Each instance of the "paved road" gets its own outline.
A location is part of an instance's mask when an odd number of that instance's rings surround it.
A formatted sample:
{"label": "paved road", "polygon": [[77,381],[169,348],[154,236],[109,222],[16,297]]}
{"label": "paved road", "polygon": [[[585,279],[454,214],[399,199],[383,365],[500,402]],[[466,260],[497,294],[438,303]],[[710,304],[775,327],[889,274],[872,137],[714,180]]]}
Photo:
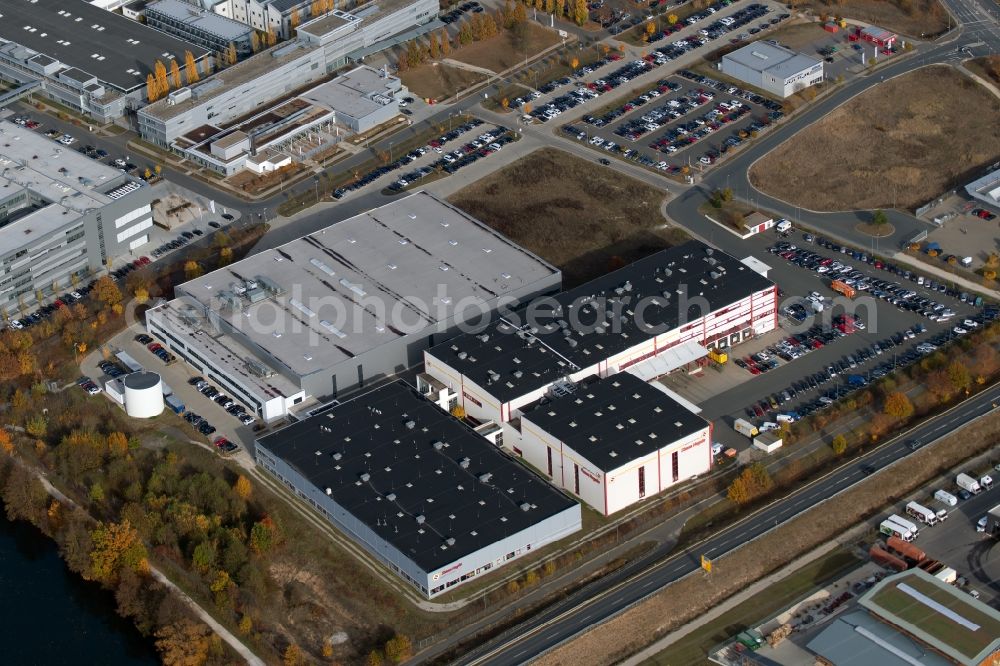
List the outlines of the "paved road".
{"label": "paved road", "polygon": [[[867,464],[879,470],[908,455],[910,451],[899,438],[859,459],[851,461],[836,471],[787,497],[749,516],[739,523],[691,548],[661,560],[666,553],[657,552],[623,572],[608,577],[572,595],[552,609],[518,627],[514,636],[503,637],[465,655],[456,663],[505,665],[524,663],[590,627],[618,614],[635,602],[690,573],[698,571],[700,554],[716,557],[755,538],[865,478],[860,466]],[[946,434],[991,411],[993,402],[1000,400],[1000,386],[988,391],[907,434],[906,440],[913,437],[925,443]]]}

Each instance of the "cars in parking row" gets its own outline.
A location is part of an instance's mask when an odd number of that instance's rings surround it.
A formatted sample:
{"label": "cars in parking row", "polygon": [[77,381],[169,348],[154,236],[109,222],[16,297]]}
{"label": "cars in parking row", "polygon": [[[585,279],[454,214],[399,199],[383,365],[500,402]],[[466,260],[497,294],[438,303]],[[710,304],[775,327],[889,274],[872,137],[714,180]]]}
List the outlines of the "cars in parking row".
{"label": "cars in parking row", "polygon": [[239,449],[238,445],[219,435],[214,441],[215,446],[218,448],[220,453],[224,455],[231,455]]}
{"label": "cars in parking row", "polygon": [[[897,333],[881,341],[857,349],[816,372],[808,374],[781,390],[747,407],[745,412],[749,418],[769,418],[772,413],[801,395],[802,400],[794,407],[785,408],[786,413],[791,413],[795,419],[826,408],[845,396],[865,387],[871,382],[914,362],[937,347],[955,337],[951,332],[944,332],[932,338],[931,342],[922,343],[906,351],[894,351],[927,329],[918,324],[913,327]],[[885,354],[892,349],[892,356],[865,370],[861,366]],[[835,379],[837,384],[828,389],[823,388]]]}
{"label": "cars in parking row", "polygon": [[[839,322],[835,320],[833,326],[826,328],[817,324],[804,333],[799,333],[789,337],[757,353],[741,359],[737,357],[734,362],[755,376],[778,367],[777,357],[787,361],[792,361],[814,350],[819,349],[839,338],[854,333],[857,329],[853,324],[853,320],[844,319]],[[851,320],[851,324],[846,323]]]}
{"label": "cars in parking row", "polygon": [[[873,296],[894,305],[900,309],[919,313],[932,321],[947,321],[957,314],[954,309],[930,296],[924,296],[896,281],[873,276],[834,256],[828,256],[806,248],[800,248],[787,241],[780,241],[768,250],[796,265],[815,272],[817,276],[842,283],[857,291],[867,291]],[[949,288],[945,285],[882,261],[869,254],[838,245],[820,238],[817,243],[825,247],[834,248],[856,260],[912,281],[934,293],[939,293],[967,302],[971,299],[968,294]]]}
{"label": "cars in parking row", "polygon": [[96,366],[112,379],[117,378],[127,374],[126,370],[113,361],[107,360],[102,360]]}
{"label": "cars in parking row", "polygon": [[454,8],[450,11],[439,16],[439,18],[444,24],[449,24],[459,20],[463,14],[470,13],[481,13],[485,10],[478,0],[464,3]]}
{"label": "cars in parking row", "polygon": [[152,342],[147,345],[148,350],[159,358],[165,363],[169,364],[175,361],[176,357],[165,349],[162,345],[156,342]]}
{"label": "cars in parking row", "polygon": [[252,424],[255,420],[253,416],[248,413],[244,407],[214,387],[202,377],[199,376],[189,379],[188,383],[193,386],[200,392],[224,409],[243,424],[248,425]]}
{"label": "cars in parking row", "polygon": [[451,174],[481,159],[501,150],[503,146],[515,140],[514,134],[502,125],[481,135],[474,141],[468,144],[461,149],[454,151],[450,154],[445,154],[442,158],[430,165],[434,168],[441,168],[444,172]]}
{"label": "cars in parking row", "polygon": [[[196,238],[202,236],[204,232],[199,229],[191,229],[193,230],[181,232],[174,240],[168,241],[153,249],[151,253],[155,258],[166,254],[173,250],[183,247]],[[216,222],[213,228],[219,228]],[[208,224],[212,226],[213,222]]]}
{"label": "cars in parking row", "polygon": [[210,436],[216,432],[216,428],[209,423],[205,418],[192,411],[188,411],[183,414],[183,418],[194,427],[202,434],[206,436]]}
{"label": "cars in parking row", "polygon": [[408,165],[421,156],[431,151],[443,154],[445,145],[457,139],[467,132],[482,125],[483,121],[476,118],[471,119],[440,137],[429,142],[427,146],[414,149],[388,164],[378,167],[360,176],[356,180],[349,184],[334,190],[331,194],[333,198],[338,200],[350,193],[359,190],[383,176]]}
{"label": "cars in parking row", "polygon": [[78,379],[76,383],[79,386],[91,396],[99,394],[101,391],[100,387],[89,377],[84,376]]}

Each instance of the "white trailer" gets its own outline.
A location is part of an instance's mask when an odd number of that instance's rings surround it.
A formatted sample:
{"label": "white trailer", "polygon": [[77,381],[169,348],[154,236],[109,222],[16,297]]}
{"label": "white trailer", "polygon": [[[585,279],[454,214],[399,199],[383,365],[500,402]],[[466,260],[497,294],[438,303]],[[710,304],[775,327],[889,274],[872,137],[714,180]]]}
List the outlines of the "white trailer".
{"label": "white trailer", "polygon": [[956,570],[950,567],[945,566],[945,567],[935,574],[934,575],[936,578],[947,584],[952,584],[956,582],[958,574]]}
{"label": "white trailer", "polygon": [[938,501],[948,506],[953,507],[957,506],[958,500],[954,495],[944,490],[936,490],[933,497]]}
{"label": "white trailer", "polygon": [[758,428],[745,419],[739,418],[734,421],[733,427],[735,431],[749,437],[756,437],[759,433]]}
{"label": "white trailer", "polygon": [[881,533],[887,536],[894,536],[907,542],[911,542],[915,537],[908,529],[889,520],[885,520],[880,524],[879,529]]}
{"label": "white trailer", "polygon": [[912,532],[914,537],[919,535],[919,527],[911,521],[896,514],[891,514],[888,519],[890,521],[898,524]]}
{"label": "white trailer", "polygon": [[978,494],[982,492],[982,488],[976,479],[964,473],[959,473],[956,478],[956,483],[960,489],[961,488],[973,494]]}
{"label": "white trailer", "polygon": [[124,351],[119,351],[115,353],[116,358],[132,372],[139,372],[143,370],[143,367],[137,361]]}
{"label": "white trailer", "polygon": [[905,508],[907,514],[915,518],[921,522],[929,526],[935,525],[938,522],[936,513],[915,502],[910,501]]}

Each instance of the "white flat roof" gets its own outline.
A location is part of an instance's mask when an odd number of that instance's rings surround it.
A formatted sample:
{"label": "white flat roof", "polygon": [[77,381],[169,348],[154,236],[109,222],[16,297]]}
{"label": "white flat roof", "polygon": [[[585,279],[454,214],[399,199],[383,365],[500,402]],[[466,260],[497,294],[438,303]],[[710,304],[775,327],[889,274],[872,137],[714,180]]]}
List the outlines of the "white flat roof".
{"label": "white flat roof", "polygon": [[[180,285],[175,301],[195,302],[246,336],[248,340],[300,377],[322,371],[399,338],[452,321],[458,311],[468,316],[493,309],[501,298],[559,274],[555,268],[459,210],[425,192],[420,192],[348,219]],[[256,280],[261,291],[241,293],[249,280]]]}

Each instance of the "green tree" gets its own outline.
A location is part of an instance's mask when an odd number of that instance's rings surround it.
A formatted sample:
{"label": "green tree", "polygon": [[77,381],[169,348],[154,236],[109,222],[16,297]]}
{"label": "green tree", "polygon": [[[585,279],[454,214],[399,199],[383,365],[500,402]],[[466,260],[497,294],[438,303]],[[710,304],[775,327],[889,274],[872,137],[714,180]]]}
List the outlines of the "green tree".
{"label": "green tree", "polygon": [[120,570],[127,568],[136,571],[144,571],[148,566],[147,553],[136,529],[127,520],[120,523],[99,523],[91,532],[91,539],[93,546],[90,556],[91,562],[91,576],[96,580],[104,582],[113,581]]}
{"label": "green tree", "polygon": [[204,541],[196,545],[192,554],[192,564],[200,573],[205,574],[214,566],[217,557],[217,553],[214,542]]}
{"label": "green tree", "polygon": [[274,536],[272,527],[266,522],[255,522],[251,529],[250,540],[251,547],[254,552],[259,555],[264,555],[268,553],[273,546]]}
{"label": "green tree", "polygon": [[913,406],[906,394],[898,391],[890,394],[886,398],[883,408],[884,413],[900,420],[908,419],[913,414],[914,410]]}
{"label": "green tree", "polygon": [[412,658],[412,644],[410,638],[404,635],[398,634],[386,642],[384,651],[387,658],[392,662],[397,664]]}
{"label": "green tree", "polygon": [[972,382],[972,378],[968,368],[960,361],[955,360],[949,365],[947,370],[949,381],[956,391],[963,391],[969,388]]}
{"label": "green tree", "polygon": [[881,227],[885,225],[889,222],[888,218],[886,214],[883,210],[875,210],[872,215],[871,223],[877,227]]}
{"label": "green tree", "polygon": [[848,443],[846,438],[843,434],[839,434],[831,441],[831,446],[834,453],[838,456],[843,455],[846,451]]}
{"label": "green tree", "polygon": [[48,422],[46,416],[40,413],[36,413],[29,419],[25,422],[25,432],[35,438],[41,438],[46,435]]}

